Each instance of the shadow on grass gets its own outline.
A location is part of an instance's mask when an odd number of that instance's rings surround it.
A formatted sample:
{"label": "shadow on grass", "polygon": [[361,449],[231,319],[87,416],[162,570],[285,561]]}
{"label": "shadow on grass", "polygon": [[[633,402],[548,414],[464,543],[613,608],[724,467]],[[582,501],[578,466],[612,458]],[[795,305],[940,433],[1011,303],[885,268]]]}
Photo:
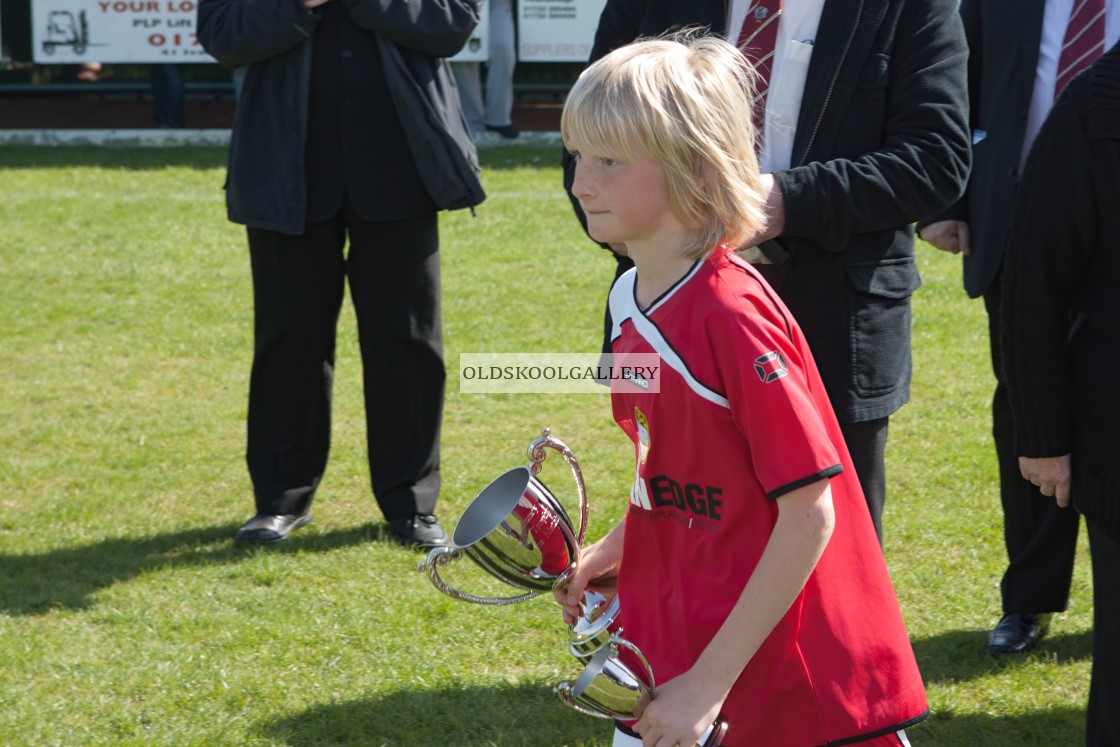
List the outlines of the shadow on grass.
{"label": "shadow on grass", "polygon": [[368,523],[349,529],[318,533],[307,532],[294,535],[285,542],[265,548],[241,545],[231,541],[239,525],[231,524],[193,529],[141,538],[114,538],[88,545],[56,550],[36,555],[0,554],[0,612],[12,615],[38,615],[56,608],[80,610],[91,606],[90,597],[98,591],[134,577],[149,569],[236,563],[258,552],[325,552],[338,548],[378,541],[390,541],[386,525]]}
{"label": "shadow on grass", "polygon": [[1071,747],[1085,743],[1085,713],[1081,709],[1062,707],[1018,715],[968,714],[958,715],[951,712],[934,713],[926,721],[906,731],[914,744],[923,747]]}
{"label": "shadow on grass", "polygon": [[1081,631],[1076,633],[1051,635],[1043,639],[1034,651],[1024,655],[994,656],[986,651],[987,630],[952,631],[913,642],[914,651],[924,679],[928,683],[956,682],[965,681],[1017,667],[1029,658],[1053,661],[1058,664],[1090,659],[1092,654],[1092,631]]}
{"label": "shadow on grass", "polygon": [[[257,728],[270,743],[292,747],[335,745],[353,747],[539,747],[543,745],[608,745],[611,731],[610,722],[581,715],[563,706],[551,692],[551,685],[531,684],[514,687],[467,687],[441,690],[400,692],[385,697],[326,704],[284,718],[264,721]],[[936,713],[908,732],[914,743],[929,747],[1051,747],[1084,743],[1084,711],[1074,708],[1055,708],[1026,714],[1008,715]]]}
{"label": "shadow on grass", "polygon": [[467,686],[442,690],[397,692],[387,696],[322,705],[288,717],[263,722],[258,728],[270,743],[292,747],[319,747],[323,745],[345,745],[353,747],[496,747],[610,744],[611,721],[582,715],[563,705],[551,691],[552,684],[539,683],[504,687]]}

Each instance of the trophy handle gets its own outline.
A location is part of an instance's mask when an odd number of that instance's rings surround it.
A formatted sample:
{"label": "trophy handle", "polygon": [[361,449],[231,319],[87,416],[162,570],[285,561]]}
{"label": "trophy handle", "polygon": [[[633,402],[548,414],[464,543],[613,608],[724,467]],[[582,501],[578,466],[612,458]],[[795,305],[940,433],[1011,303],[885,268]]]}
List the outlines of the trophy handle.
{"label": "trophy handle", "polygon": [[528,447],[530,462],[529,470],[532,476],[538,475],[541,470],[541,465],[545,458],[544,446],[559,451],[570,468],[576,483],[580,506],[580,523],[577,535],[577,547],[582,547],[587,529],[588,517],[588,509],[586,489],[581,469],[571,450],[562,442],[552,437],[550,428],[544,428],[541,432],[541,437],[533,441]]}
{"label": "trophy handle", "polygon": [[655,695],[656,689],[652,667],[644,655],[637,646],[625,639],[617,635],[612,635],[607,643],[617,650],[617,646],[622,646],[628,649],[637,656],[647,672],[649,682],[650,694],[651,700]]}
{"label": "trophy handle", "polygon": [[461,558],[463,554],[461,549],[454,549],[447,547],[437,547],[430,552],[425,562],[418,564],[418,570],[426,571],[430,579],[437,589],[452,598],[463,601],[480,604],[496,606],[504,606],[518,603],[536,597],[540,592],[530,592],[513,597],[504,597],[496,598],[480,597],[459,591],[444,582],[439,575],[437,566],[447,566],[452,562]]}
{"label": "trophy handle", "polygon": [[606,719],[613,719],[614,716],[590,709],[580,704],[573,699],[570,694],[572,687],[571,683],[566,682],[562,682],[553,689],[564,704],[585,715]]}

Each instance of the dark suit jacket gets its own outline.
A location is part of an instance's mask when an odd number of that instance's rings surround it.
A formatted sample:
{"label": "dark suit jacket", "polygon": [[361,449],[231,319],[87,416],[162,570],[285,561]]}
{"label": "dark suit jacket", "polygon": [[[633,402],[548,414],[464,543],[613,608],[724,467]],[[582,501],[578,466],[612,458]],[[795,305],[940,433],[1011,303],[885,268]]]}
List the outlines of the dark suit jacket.
{"label": "dark suit jacket", "polygon": [[984,135],[973,147],[973,169],[965,196],[949,209],[921,222],[920,227],[946,218],[969,222],[971,238],[971,254],[963,259],[965,289],[971,297],[979,297],[987,290],[1002,265],[1019,175],[1019,167],[1040,47],[1045,0],[963,0],[960,9],[970,50],[969,75],[970,123],[975,136]]}
{"label": "dark suit jacket", "polygon": [[[966,86],[966,46],[954,0],[825,0],[800,112],[791,168],[774,173],[786,200],[786,226],[775,253],[789,256],[781,266],[759,266],[803,328],[841,423],[888,417],[908,400],[911,374],[910,339],[910,296],[920,283],[913,250],[912,222],[950,206],[962,194],[970,163]],[[726,27],[724,0],[607,0],[593,47],[593,60],[643,35],[654,35],[681,25],[708,26],[721,35]]]}
{"label": "dark suit jacket", "polygon": [[1032,149],[1013,212],[1003,281],[1004,363],[1014,415],[1018,454],[1034,458],[1072,454],[1073,503],[1088,519],[1120,541],[1120,475],[1115,468],[1115,424],[1120,415],[1120,393],[1115,384],[1120,363],[1120,305],[1115,303],[1120,271],[1120,43],[1069,84],[1050,113]]}

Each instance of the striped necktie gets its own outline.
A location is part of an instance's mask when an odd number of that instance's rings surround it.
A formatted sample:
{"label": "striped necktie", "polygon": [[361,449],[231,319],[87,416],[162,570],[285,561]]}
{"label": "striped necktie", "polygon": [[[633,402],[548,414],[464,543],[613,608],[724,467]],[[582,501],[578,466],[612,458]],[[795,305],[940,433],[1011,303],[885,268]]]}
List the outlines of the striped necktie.
{"label": "striped necktie", "polygon": [[782,9],[782,0],[758,0],[750,6],[737,39],[737,46],[754,66],[759,75],[757,95],[753,103],[755,125],[760,131],[764,120],[765,100],[768,91],[780,17]]}
{"label": "striped necktie", "polygon": [[1061,51],[1055,85],[1055,99],[1075,76],[1103,53],[1105,40],[1105,0],[1074,0]]}

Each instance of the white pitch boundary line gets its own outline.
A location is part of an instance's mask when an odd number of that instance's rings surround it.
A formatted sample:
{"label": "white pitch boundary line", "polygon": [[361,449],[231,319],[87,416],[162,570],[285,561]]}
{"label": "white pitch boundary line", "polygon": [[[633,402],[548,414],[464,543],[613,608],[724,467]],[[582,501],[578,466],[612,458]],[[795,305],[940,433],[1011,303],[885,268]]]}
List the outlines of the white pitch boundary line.
{"label": "white pitch boundary line", "polygon": [[[0,129],[0,145],[59,146],[149,147],[229,146],[230,130],[224,129]],[[541,147],[562,147],[559,132],[535,132],[523,132],[517,139],[506,139],[495,133],[486,133],[475,137],[476,146],[480,149],[520,146]]]}

